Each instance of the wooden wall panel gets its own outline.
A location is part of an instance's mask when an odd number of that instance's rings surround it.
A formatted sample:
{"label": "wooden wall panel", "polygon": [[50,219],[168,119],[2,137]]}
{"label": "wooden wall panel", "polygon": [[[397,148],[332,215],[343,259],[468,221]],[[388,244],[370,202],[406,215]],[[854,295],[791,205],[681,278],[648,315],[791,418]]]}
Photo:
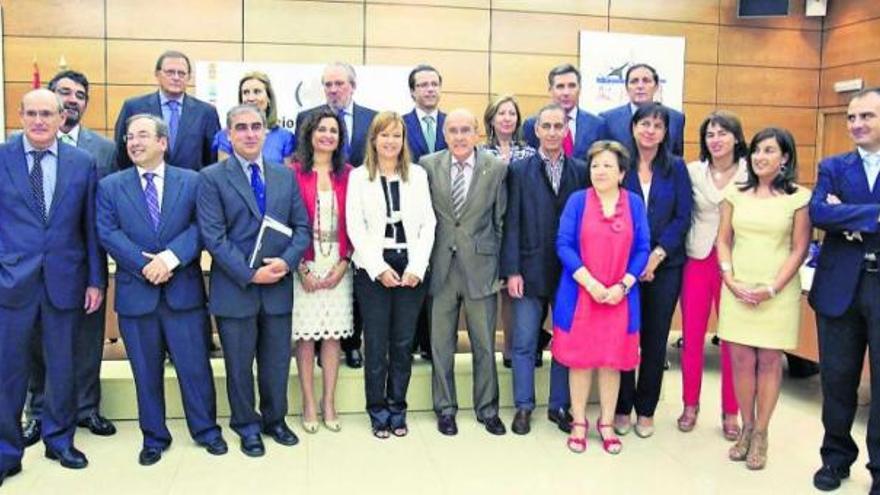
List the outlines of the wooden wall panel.
{"label": "wooden wall panel", "polygon": [[718,67],[714,65],[692,64],[685,64],[685,75],[684,102],[693,103],[714,103],[716,100],[716,79],[718,72]]}
{"label": "wooden wall panel", "polygon": [[845,110],[823,112],[822,123],[822,133],[823,139],[821,151],[823,157],[841,153],[852,150],[854,146],[847,128],[846,114]]}
{"label": "wooden wall panel", "polygon": [[425,5],[428,6],[456,7],[467,7],[479,9],[490,9],[490,0],[364,0],[368,4],[374,4],[378,3],[383,4]]}
{"label": "wooden wall panel", "polygon": [[[358,46],[362,44],[364,20],[362,6],[358,4],[308,1],[246,0],[244,21],[245,25],[244,42],[287,43],[297,43],[327,45],[349,45]],[[344,25],[344,29],[334,27]]]}
{"label": "wooden wall panel", "polygon": [[363,63],[363,49],[359,47],[331,45],[320,46],[310,45],[284,45],[265,43],[244,43],[244,61],[265,62],[278,62],[314,64],[325,64],[337,61],[345,61],[357,65]]}
{"label": "wooden wall panel", "polygon": [[555,66],[564,63],[577,64],[577,57],[562,57],[539,55],[492,53],[490,57],[492,69],[490,83],[491,93],[513,93],[519,95],[546,96],[548,91],[547,73]]}
{"label": "wooden wall panel", "polygon": [[579,50],[579,40],[578,31],[583,30],[592,30],[607,31],[609,21],[604,17],[521,12],[502,12],[492,13],[492,50],[496,52],[511,52],[565,55],[577,55]]}
{"label": "wooden wall panel", "polygon": [[489,102],[489,94],[467,94],[461,93],[445,92],[442,96],[440,107],[446,112],[459,108],[464,108],[472,112],[480,123],[479,127],[481,135],[485,132],[482,127],[482,116],[486,107]]}
{"label": "wooden wall panel", "polygon": [[[206,42],[178,42],[156,41],[118,40],[109,40],[107,61],[108,77],[112,84],[155,84],[155,65],[156,61],[163,51],[170,49],[179,50],[187,54],[193,64],[199,60],[218,60],[241,61],[241,45],[234,43]],[[194,78],[190,83],[195,84]]]}
{"label": "wooden wall panel", "polygon": [[743,124],[745,136],[748,140],[758,131],[766,127],[773,126],[786,128],[792,133],[798,146],[815,145],[816,131],[816,109],[755,106],[726,105],[718,107],[733,111],[739,116]]}
{"label": "wooden wall panel", "polygon": [[[808,17],[804,16],[805,8],[804,1],[798,0],[789,0],[790,15],[782,17],[752,18],[738,18],[737,13],[738,0],[720,0],[721,18],[721,24],[748,27],[752,27],[816,30],[822,30],[822,17]],[[838,2],[830,1],[830,5]]]}
{"label": "wooden wall panel", "polygon": [[815,154],[815,146],[797,146],[797,150],[798,166],[796,175],[798,183],[811,187],[816,183],[817,170],[816,166],[817,162]]}
{"label": "wooden wall panel", "polygon": [[[489,54],[484,52],[464,52],[395,48],[367,48],[366,63],[371,64],[414,66],[420,63],[428,63],[436,68],[443,76],[443,90],[451,92],[478,93],[489,93]],[[404,80],[399,83],[405,87],[409,82]]]}
{"label": "wooden wall panel", "polygon": [[[708,114],[716,109],[715,105],[705,104],[694,104],[686,103],[683,108],[686,115],[684,137],[685,143],[699,143],[699,126]],[[696,160],[698,152],[691,157]]]}
{"label": "wooden wall panel", "polygon": [[538,12],[559,13],[606,16],[608,13],[608,0],[556,0],[549,2],[546,0],[492,0],[492,6],[495,11],[503,10],[526,11]]}
{"label": "wooden wall panel", "polygon": [[720,30],[719,43],[719,64],[754,66],[801,68],[817,69],[820,65],[820,50],[821,32],[814,31],[778,30],[721,26]]}
{"label": "wooden wall panel", "polygon": [[69,67],[83,72],[88,78],[90,82],[99,83],[106,81],[106,75],[104,69],[104,40],[99,39],[71,38],[24,38],[6,36],[4,40],[4,59],[6,81],[31,82],[33,73],[33,62],[36,57],[42,80],[46,82],[59,70],[59,61],[63,55]]}
{"label": "wooden wall panel", "polygon": [[[405,46],[416,48],[457,49],[476,51],[489,51],[489,11],[485,10],[407,6],[368,5],[366,17],[366,42],[368,46],[394,47]],[[404,33],[427,33],[432,34],[427,36],[413,36]]]}
{"label": "wooden wall panel", "polygon": [[718,23],[719,17],[719,5],[718,0],[667,0],[656,2],[641,0],[610,0],[610,17],[616,17],[660,20],[685,21],[703,23]]}
{"label": "wooden wall panel", "polygon": [[880,86],[880,59],[872,62],[853,64],[826,69],[821,70],[821,90],[819,96],[819,107],[830,107],[842,105],[847,105],[852,93],[846,93],[840,94],[835,92],[833,88],[834,82],[839,81],[860,78],[864,80],[865,87]]}
{"label": "wooden wall panel", "polygon": [[109,86],[107,89],[107,129],[113,129],[124,101],[132,97],[139,96],[151,92],[157,91],[157,86],[153,85],[132,85],[128,86]]}
{"label": "wooden wall panel", "polygon": [[102,38],[104,34],[104,0],[45,0],[41,1],[25,0],[0,0],[0,5],[3,9],[4,35],[13,35],[67,37],[87,37]]}
{"label": "wooden wall panel", "polygon": [[876,0],[846,0],[845,2],[835,1],[829,2],[828,6],[827,15],[824,22],[825,30],[843,25],[880,17],[880,11],[878,8]]}
{"label": "wooden wall panel", "polygon": [[107,6],[107,33],[110,38],[198,40],[223,41],[240,41],[242,34],[242,0],[152,0],[143,2],[127,1],[108,1]]}
{"label": "wooden wall panel", "polygon": [[[83,124],[92,129],[98,130],[106,128],[106,87],[100,84],[90,85],[89,92],[90,96],[90,100],[84,117]],[[18,114],[21,100],[24,94],[32,89],[29,83],[8,82],[4,84],[4,95],[5,97],[4,106],[6,118],[6,127],[20,128],[20,120]]]}
{"label": "wooden wall panel", "polygon": [[714,25],[625,19],[611,18],[610,23],[610,31],[641,34],[648,34],[668,36],[684,36],[686,40],[685,58],[686,62],[717,63],[718,26]]}
{"label": "wooden wall panel", "polygon": [[880,59],[880,18],[869,21],[862,22],[828,30],[825,34],[825,43],[823,53],[823,67],[833,67],[853,63],[876,60]]}
{"label": "wooden wall panel", "polygon": [[813,70],[767,68],[749,68],[726,66],[720,66],[718,74],[718,104],[745,104],[779,106],[791,106],[816,108],[819,88],[819,73]]}

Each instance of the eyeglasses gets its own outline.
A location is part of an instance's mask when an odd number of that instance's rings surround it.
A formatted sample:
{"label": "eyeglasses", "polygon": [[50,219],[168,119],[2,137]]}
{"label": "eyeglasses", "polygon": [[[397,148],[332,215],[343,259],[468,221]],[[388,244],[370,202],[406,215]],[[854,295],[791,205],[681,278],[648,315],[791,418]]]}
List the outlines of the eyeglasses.
{"label": "eyeglasses", "polygon": [[250,124],[244,123],[237,123],[232,127],[235,132],[245,132],[249,130],[256,132],[261,132],[264,128],[264,124],[261,122],[254,122]]}
{"label": "eyeglasses", "polygon": [[59,114],[57,111],[49,110],[23,110],[22,115],[26,118],[31,119],[35,119],[38,117],[44,120],[47,120]]}
{"label": "eyeglasses", "polygon": [[145,141],[150,140],[157,137],[157,135],[146,132],[140,132],[136,134],[129,133],[124,136],[125,143],[126,142],[141,141]]}
{"label": "eyeglasses", "polygon": [[177,77],[183,79],[188,77],[188,72],[183,70],[164,69],[160,71],[166,76],[170,78]]}

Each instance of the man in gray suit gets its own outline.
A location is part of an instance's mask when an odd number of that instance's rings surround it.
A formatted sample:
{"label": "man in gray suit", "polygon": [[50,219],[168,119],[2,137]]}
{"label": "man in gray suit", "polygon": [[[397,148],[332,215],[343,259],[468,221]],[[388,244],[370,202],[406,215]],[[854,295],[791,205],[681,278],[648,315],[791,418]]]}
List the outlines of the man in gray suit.
{"label": "man in gray suit", "polygon": [[[107,436],[115,434],[116,429],[112,422],[100,415],[99,410],[101,396],[100,387],[100,371],[103,352],[106,306],[103,302],[97,311],[83,316],[81,326],[74,339],[75,379],[77,403],[77,422],[79,426],[88,428],[94,435]],[[48,84],[48,89],[56,94],[63,103],[63,120],[57,135],[59,140],[88,152],[96,159],[99,180],[115,170],[116,153],[114,142],[81,125],[81,120],[88,106],[89,94],[89,82],[85,75],[76,71],[66,70],[56,74]],[[44,399],[45,372],[39,339],[36,339],[32,351],[34,363],[29,386],[29,399],[26,405],[27,421],[23,428],[24,443],[29,446],[39,441],[42,428],[41,417]]]}
{"label": "man in gray suit", "polygon": [[460,309],[464,306],[473,359],[473,400],[477,419],[491,434],[502,435],[507,431],[498,416],[498,383],[494,349],[500,248],[506,203],[506,166],[499,160],[477,149],[478,131],[476,118],[468,110],[458,109],[447,114],[443,130],[448,149],[422,157],[419,162],[427,170],[437,222],[435,240],[431,261],[432,272],[429,291],[433,299],[431,311],[431,343],[433,363],[433,405],[438,418],[438,430],[445,435],[457,435],[455,416],[458,408],[454,376],[454,358]]}

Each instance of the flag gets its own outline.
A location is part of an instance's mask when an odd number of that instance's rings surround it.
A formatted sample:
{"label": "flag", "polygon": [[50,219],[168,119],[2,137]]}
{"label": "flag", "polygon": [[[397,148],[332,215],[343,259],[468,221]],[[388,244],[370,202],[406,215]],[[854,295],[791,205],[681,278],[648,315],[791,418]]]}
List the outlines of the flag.
{"label": "flag", "polygon": [[41,87],[40,74],[38,65],[36,57],[34,57],[33,63],[32,86],[33,89],[38,89]]}

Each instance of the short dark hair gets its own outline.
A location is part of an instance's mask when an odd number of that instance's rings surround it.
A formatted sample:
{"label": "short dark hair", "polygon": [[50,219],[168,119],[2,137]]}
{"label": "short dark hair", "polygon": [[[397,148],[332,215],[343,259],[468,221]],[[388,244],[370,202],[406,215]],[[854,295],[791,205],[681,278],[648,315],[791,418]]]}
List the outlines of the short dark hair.
{"label": "short dark hair", "polygon": [[711,161],[711,154],[706,143],[706,134],[710,125],[716,125],[733,134],[735,141],[733,153],[734,164],[748,155],[748,146],[746,142],[742,128],[741,122],[737,115],[731,112],[723,110],[718,110],[709,114],[702,123],[699,129],[700,160],[706,162]]}
{"label": "short dark hair", "polygon": [[797,190],[795,183],[797,164],[797,153],[795,139],[788,130],[776,127],[769,127],[758,132],[751,140],[747,162],[747,180],[741,184],[739,190],[744,191],[758,188],[758,178],[753,168],[752,161],[752,156],[761,142],[767,139],[774,139],[778,144],[783,155],[788,155],[788,160],[780,170],[779,174],[772,180],[771,187],[775,190],[791,195]]}
{"label": "short dark hair", "polygon": [[181,58],[185,60],[187,67],[187,72],[191,73],[192,71],[190,59],[182,52],[175,50],[167,50],[161,54],[158,58],[156,62],[155,71],[160,71],[163,63],[165,59],[170,58]]}
{"label": "short dark hair", "polygon": [[632,128],[639,122],[648,118],[658,118],[662,120],[666,129],[663,139],[659,145],[658,150],[651,164],[651,168],[655,171],[660,170],[665,176],[672,170],[673,158],[671,151],[669,149],[669,124],[670,118],[669,111],[663,104],[654,102],[638,107],[631,120],[630,125],[630,132],[633,138],[633,153],[631,157],[631,169],[638,170],[639,162],[640,158],[639,154],[638,145],[632,132]]}
{"label": "short dark hair", "polygon": [[310,172],[314,165],[314,149],[312,143],[312,137],[321,120],[328,118],[333,119],[337,124],[339,131],[339,137],[337,146],[332,155],[331,161],[333,174],[339,174],[343,172],[345,166],[344,147],[347,138],[344,123],[337,113],[328,108],[324,107],[310,113],[302,124],[302,130],[297,129],[297,148],[294,157],[294,161],[300,162],[303,172]]}
{"label": "short dark hair", "polygon": [[876,94],[880,97],[880,86],[874,86],[876,87],[871,87],[860,90],[851,96],[850,101],[864,97],[870,94]]}
{"label": "short dark hair", "polygon": [[157,138],[163,137],[168,138],[169,136],[169,130],[168,126],[162,118],[152,114],[144,113],[141,113],[130,116],[125,122],[126,133],[133,122],[143,119],[149,120],[153,123]]}
{"label": "short dark hair", "polygon": [[438,77],[439,81],[442,87],[442,76],[438,70],[432,66],[427,64],[419,64],[413,68],[409,74],[408,79],[408,84],[410,91],[415,91],[415,77],[417,73],[422,72],[428,71],[436,73]]}
{"label": "short dark hair", "polygon": [[629,78],[632,71],[638,69],[643,68],[649,70],[651,73],[655,84],[660,84],[659,76],[655,68],[650,65],[646,63],[637,63],[629,66],[625,74],[625,78],[624,83],[628,85]]}
{"label": "short dark hair", "polygon": [[535,126],[539,125],[542,121],[542,117],[544,113],[551,111],[559,111],[563,113],[564,119],[566,115],[566,110],[560,105],[556,103],[549,103],[538,110],[535,115]]}
{"label": "short dark hair", "polygon": [[629,150],[622,144],[613,140],[600,140],[594,142],[586,153],[587,165],[589,169],[596,155],[606,151],[613,153],[617,157],[619,171],[624,174],[629,170],[630,166],[629,162],[630,158]]}
{"label": "short dark hair", "polygon": [[54,92],[61,79],[69,79],[83,87],[86,94],[86,102],[89,98],[89,82],[86,76],[80,72],[72,70],[65,70],[56,74],[48,83],[48,89]]}
{"label": "short dark hair", "polygon": [[581,82],[581,75],[579,70],[573,65],[569,63],[561,64],[554,67],[549,71],[548,76],[548,85],[552,88],[555,77],[566,74],[572,73],[576,75],[577,81],[579,85]]}

